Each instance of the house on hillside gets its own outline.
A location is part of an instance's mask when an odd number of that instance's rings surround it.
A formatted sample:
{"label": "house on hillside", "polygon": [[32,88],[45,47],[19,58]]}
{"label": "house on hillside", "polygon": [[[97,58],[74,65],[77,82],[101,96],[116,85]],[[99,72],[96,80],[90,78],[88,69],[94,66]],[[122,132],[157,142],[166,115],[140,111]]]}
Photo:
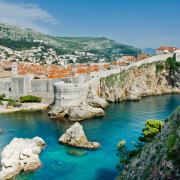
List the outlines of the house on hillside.
{"label": "house on hillside", "polygon": [[119,60],[119,61],[126,62],[132,62],[136,61],[136,57],[132,56],[122,56]]}
{"label": "house on hillside", "polygon": [[175,47],[173,47],[161,46],[160,48],[156,49],[156,54],[160,54],[173,53],[177,50],[180,50],[180,49],[179,49]]}

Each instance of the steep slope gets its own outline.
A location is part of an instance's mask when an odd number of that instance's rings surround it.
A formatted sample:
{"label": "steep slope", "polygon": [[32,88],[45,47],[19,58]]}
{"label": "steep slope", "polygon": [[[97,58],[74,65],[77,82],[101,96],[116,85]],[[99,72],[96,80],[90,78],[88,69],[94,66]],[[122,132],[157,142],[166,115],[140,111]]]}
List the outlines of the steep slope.
{"label": "steep slope", "polygon": [[46,48],[46,49],[51,48],[56,51],[57,55],[74,55],[82,53],[88,53],[90,54],[89,58],[80,58],[80,62],[94,61],[96,62],[100,59],[104,58],[105,61],[109,61],[114,60],[118,58],[123,55],[133,55],[135,56],[141,52],[140,49],[118,43],[119,42],[102,37],[103,38],[83,37],[55,37],[43,34],[35,31],[31,29],[22,29],[18,27],[0,23],[0,45],[16,50],[20,51],[29,49],[33,47],[37,47],[42,46]]}
{"label": "steep slope", "polygon": [[155,62],[147,64],[143,64],[139,66],[135,66],[131,67],[127,70],[123,70],[122,72],[115,74],[113,74],[107,77],[103,78],[101,78],[101,85],[100,83],[101,89],[101,97],[107,100],[112,102],[116,101],[129,100],[140,100],[141,97],[146,96],[163,94],[174,93],[180,93],[180,69],[175,73],[171,75],[170,74],[170,68],[169,70],[167,66],[166,68],[165,62]]}
{"label": "steep slope", "polygon": [[169,179],[176,180],[180,179],[180,107],[178,107],[166,121],[163,129],[160,134],[157,135],[153,141],[149,143],[144,146],[141,152],[138,156],[131,160],[130,164],[128,164],[124,171],[122,173],[117,179],[120,180],[157,180],[161,179],[162,180]]}

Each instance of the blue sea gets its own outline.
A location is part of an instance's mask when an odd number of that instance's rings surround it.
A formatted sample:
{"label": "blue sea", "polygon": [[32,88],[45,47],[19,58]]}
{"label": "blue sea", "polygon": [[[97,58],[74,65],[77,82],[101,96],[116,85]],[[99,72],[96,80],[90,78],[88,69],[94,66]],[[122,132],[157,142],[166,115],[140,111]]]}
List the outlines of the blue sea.
{"label": "blue sea", "polygon": [[157,119],[165,120],[170,114],[180,103],[180,95],[164,95],[162,96],[147,97],[138,102],[127,101],[119,103],[113,103],[105,110],[107,114],[103,117],[89,119],[82,122],[85,132],[85,133],[90,141],[98,141],[102,146],[97,150],[92,151],[69,147],[59,144],[58,139],[66,130],[72,124],[69,122],[64,122],[49,119],[46,112],[23,112],[4,115],[0,115],[0,128],[2,128],[4,132],[0,137],[0,151],[2,151],[3,147],[11,141],[15,137],[31,138],[35,136],[40,136],[45,140],[46,145],[40,156],[42,163],[42,167],[36,171],[31,173],[21,173],[15,180],[113,180],[119,173],[117,166],[119,163],[119,158],[117,155],[117,144],[119,140],[124,139],[126,140],[126,145],[129,150],[133,149],[136,142],[140,134],[146,120],[154,118]]}

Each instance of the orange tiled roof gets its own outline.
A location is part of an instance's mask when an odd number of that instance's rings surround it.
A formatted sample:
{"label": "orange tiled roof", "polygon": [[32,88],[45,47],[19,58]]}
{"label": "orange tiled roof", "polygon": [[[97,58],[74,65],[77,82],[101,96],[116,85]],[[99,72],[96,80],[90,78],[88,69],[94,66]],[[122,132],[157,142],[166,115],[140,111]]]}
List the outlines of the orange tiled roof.
{"label": "orange tiled roof", "polygon": [[[18,73],[20,75],[32,74],[35,76],[40,76],[50,78],[59,78],[72,77],[78,74],[83,74],[93,72],[97,72],[101,70],[99,69],[108,69],[110,66],[110,63],[102,64],[90,64],[92,65],[86,64],[79,64],[74,66],[70,65],[67,66],[67,68],[57,65],[44,65],[44,66],[36,64],[30,63],[26,63],[20,62],[22,63],[17,63]],[[8,61],[1,61],[0,64],[0,66],[4,68],[11,67],[13,63]],[[115,62],[111,63],[111,64],[121,66],[127,65],[127,62],[117,61],[119,62]],[[128,56],[130,61],[131,60],[133,61],[135,57],[131,56]]]}
{"label": "orange tiled roof", "polygon": [[166,51],[172,52],[176,50],[178,50],[178,48],[174,47],[161,46],[161,47],[156,50],[163,50],[161,51],[168,50]]}

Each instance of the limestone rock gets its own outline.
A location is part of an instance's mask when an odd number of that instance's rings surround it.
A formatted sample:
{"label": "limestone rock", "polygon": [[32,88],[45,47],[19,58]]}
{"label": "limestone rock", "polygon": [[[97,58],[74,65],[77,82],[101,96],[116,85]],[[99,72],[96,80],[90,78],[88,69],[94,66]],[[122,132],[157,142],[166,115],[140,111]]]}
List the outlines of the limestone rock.
{"label": "limestone rock", "polygon": [[100,93],[101,97],[108,101],[113,102],[117,102],[125,100],[140,100],[141,98],[142,97],[147,96],[164,94],[173,93],[180,93],[180,72],[177,72],[172,76],[169,75],[169,71],[166,69],[163,70],[157,74],[157,63],[156,62],[148,64],[143,64],[140,66],[132,66],[132,67],[120,72],[121,73],[113,74],[107,77],[101,78],[100,91]]}
{"label": "limestone rock", "polygon": [[104,99],[98,96],[93,96],[95,97],[89,98],[88,104],[92,106],[93,107],[103,108],[103,109],[107,107],[108,105],[107,101]]}
{"label": "limestone rock", "polygon": [[101,108],[93,107],[85,103],[80,104],[82,105],[76,107],[72,106],[73,107],[67,107],[53,106],[53,107],[49,113],[50,117],[52,118],[63,119],[67,119],[71,121],[82,121],[80,120],[91,118],[95,116],[103,116],[105,114],[103,109]]}
{"label": "limestone rock", "polygon": [[1,162],[2,168],[0,172],[0,180],[3,180],[12,178],[17,175],[22,171],[32,171],[40,167],[41,166],[41,162],[38,155],[39,155],[45,143],[43,139],[39,137],[35,137],[32,139],[14,138],[10,143],[9,145],[5,146],[5,147],[2,152],[1,157]]}
{"label": "limestone rock", "polygon": [[91,106],[87,104],[82,104],[82,105],[78,107],[74,107],[69,109],[69,119],[72,121],[82,121],[80,120],[91,118],[95,116],[103,116],[105,114],[103,109],[101,108],[96,108]]}
{"label": "limestone rock", "polygon": [[89,142],[86,137],[83,129],[82,125],[79,124],[81,123],[76,122],[59,138],[59,142],[65,144],[72,146],[84,148],[91,149],[95,149],[99,147],[101,145],[97,142]]}

